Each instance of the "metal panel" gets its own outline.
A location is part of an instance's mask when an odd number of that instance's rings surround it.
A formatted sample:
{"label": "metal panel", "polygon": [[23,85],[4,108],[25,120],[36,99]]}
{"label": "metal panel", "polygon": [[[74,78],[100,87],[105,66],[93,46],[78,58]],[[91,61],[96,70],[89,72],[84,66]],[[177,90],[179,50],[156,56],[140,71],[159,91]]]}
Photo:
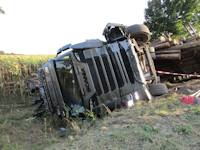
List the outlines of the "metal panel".
{"label": "metal panel", "polygon": [[121,73],[119,69],[119,67],[116,60],[115,56],[113,52],[112,51],[109,55],[110,57],[114,72],[115,72],[116,77],[118,84],[119,87],[122,87],[124,84],[124,82],[123,82]]}
{"label": "metal panel", "polygon": [[[108,54],[114,59],[111,61],[116,61],[116,63],[119,69],[119,73],[121,74],[121,78],[125,84],[126,81],[126,76],[125,78],[126,74],[124,74],[124,69],[123,71],[124,66],[121,64],[119,59],[120,59],[117,55],[117,53],[120,53],[120,49],[119,48],[118,43],[113,43],[108,45],[110,49],[112,52]],[[113,52],[113,54],[115,55],[111,56]]]}
{"label": "metal panel", "polygon": [[96,90],[98,95],[101,95],[102,94],[101,89],[99,84],[97,75],[95,69],[95,67],[93,63],[92,58],[88,58],[86,61],[89,67],[90,71],[94,84]]}
{"label": "metal panel", "polygon": [[105,94],[106,93],[108,92],[108,88],[104,74],[101,63],[100,62],[100,58],[98,57],[94,57],[97,67],[101,80]]}
{"label": "metal panel", "polygon": [[107,75],[110,85],[112,92],[115,88],[116,89],[115,83],[114,82],[114,78],[113,80],[114,77],[112,75],[110,66],[108,62],[107,56],[106,55],[102,55],[102,59],[106,70]]}
{"label": "metal panel", "polygon": [[128,83],[127,77],[127,73],[126,75],[124,68],[126,68],[124,66],[124,62],[123,64],[120,56],[118,52],[115,54],[117,54],[120,64],[122,68],[123,73],[127,83]]}
{"label": "metal panel", "polygon": [[128,74],[129,79],[132,84],[134,84],[134,75],[132,70],[130,64],[129,60],[124,48],[120,45],[119,44],[120,48],[120,52],[125,66],[127,74]]}

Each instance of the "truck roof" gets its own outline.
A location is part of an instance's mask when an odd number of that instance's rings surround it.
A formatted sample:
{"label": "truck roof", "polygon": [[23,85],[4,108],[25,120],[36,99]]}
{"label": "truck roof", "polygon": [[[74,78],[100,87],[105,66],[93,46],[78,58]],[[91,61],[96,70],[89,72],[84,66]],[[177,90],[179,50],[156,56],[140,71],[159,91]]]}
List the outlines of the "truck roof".
{"label": "truck roof", "polygon": [[100,47],[106,44],[105,43],[105,42],[102,41],[98,39],[90,39],[92,40],[87,40],[84,42],[72,45],[70,44],[68,44],[62,47],[57,50],[57,55],[63,51],[64,51],[71,48],[72,49],[82,49],[95,48]]}
{"label": "truck roof", "polygon": [[87,40],[84,42],[72,45],[70,48],[75,49],[83,49],[94,48],[103,46],[105,43],[102,41],[98,39],[90,39],[92,40]]}

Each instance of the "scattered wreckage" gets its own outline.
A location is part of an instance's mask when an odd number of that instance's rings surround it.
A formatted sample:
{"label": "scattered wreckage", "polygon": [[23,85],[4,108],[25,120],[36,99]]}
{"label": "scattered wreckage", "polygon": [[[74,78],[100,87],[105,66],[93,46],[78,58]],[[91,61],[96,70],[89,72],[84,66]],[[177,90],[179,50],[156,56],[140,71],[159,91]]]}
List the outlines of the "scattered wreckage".
{"label": "scattered wreckage", "polygon": [[158,83],[158,79],[155,70],[155,68],[152,57],[156,54],[153,48],[149,48],[146,44],[150,39],[150,32],[147,26],[138,24],[127,27],[122,24],[116,24],[108,23],[103,32],[107,42],[104,42],[97,39],[95,40],[86,40],[85,42],[73,45],[69,44],[64,46],[57,51],[57,55],[54,59],[50,59],[43,67],[39,69],[38,80],[39,78],[39,88],[42,100],[45,106],[46,112],[49,114],[56,114],[61,117],[65,116],[67,111],[72,116],[80,115],[86,111],[86,109],[91,110],[95,113],[99,113],[103,103],[112,110],[122,106],[129,107],[133,106],[135,101],[147,99],[150,100],[156,95],[161,95],[168,92],[166,85],[162,83]]}

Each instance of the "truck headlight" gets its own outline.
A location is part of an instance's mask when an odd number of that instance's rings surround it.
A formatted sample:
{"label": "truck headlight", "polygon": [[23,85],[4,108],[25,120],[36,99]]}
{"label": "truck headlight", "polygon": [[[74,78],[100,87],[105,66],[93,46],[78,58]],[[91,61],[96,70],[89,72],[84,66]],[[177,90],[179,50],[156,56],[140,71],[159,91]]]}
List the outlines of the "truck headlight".
{"label": "truck headlight", "polygon": [[128,107],[134,106],[134,104],[133,100],[129,100],[131,101],[128,101]]}
{"label": "truck headlight", "polygon": [[128,106],[129,107],[135,106],[134,105],[134,103],[133,98],[131,94],[129,94],[128,96],[127,94]]}
{"label": "truck headlight", "polygon": [[49,71],[48,67],[45,67],[45,72],[48,73],[49,73]]}
{"label": "truck headlight", "polygon": [[135,99],[138,100],[139,100],[139,95],[137,91],[133,94],[135,94]]}

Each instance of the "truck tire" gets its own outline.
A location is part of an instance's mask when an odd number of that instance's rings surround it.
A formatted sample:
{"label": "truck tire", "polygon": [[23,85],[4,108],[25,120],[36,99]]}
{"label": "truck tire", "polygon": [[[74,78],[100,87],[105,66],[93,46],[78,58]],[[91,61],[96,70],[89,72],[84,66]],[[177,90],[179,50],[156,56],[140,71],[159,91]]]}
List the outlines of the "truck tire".
{"label": "truck tire", "polygon": [[159,84],[151,84],[147,85],[149,86],[149,92],[152,94],[150,95],[157,96],[164,94],[167,94],[168,93],[168,89],[166,85],[167,84],[161,83],[157,83]]}
{"label": "truck tire", "polygon": [[128,27],[127,26],[127,31],[131,38],[135,38],[136,41],[140,41],[144,43],[146,43],[150,40],[151,36],[149,29],[146,25],[142,24],[134,24],[136,25],[132,25]]}

